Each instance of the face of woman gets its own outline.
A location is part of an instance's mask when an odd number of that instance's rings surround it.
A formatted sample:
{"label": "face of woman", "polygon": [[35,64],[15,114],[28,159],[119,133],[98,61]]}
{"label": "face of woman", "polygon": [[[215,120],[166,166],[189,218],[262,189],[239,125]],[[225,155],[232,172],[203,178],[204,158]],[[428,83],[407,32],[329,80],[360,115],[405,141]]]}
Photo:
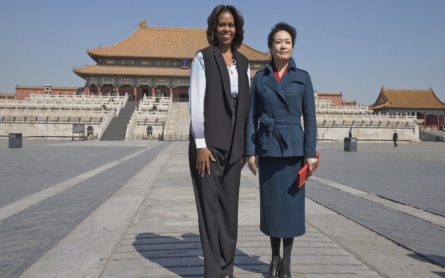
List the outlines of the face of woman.
{"label": "face of woman", "polygon": [[270,47],[270,51],[275,60],[288,60],[291,58],[292,54],[292,40],[290,35],[288,32],[281,30],[283,31],[279,31],[273,36],[272,46]]}
{"label": "face of woman", "polygon": [[236,31],[235,27],[235,23],[233,15],[228,11],[225,11],[220,13],[218,17],[218,21],[216,29],[216,37],[219,45],[223,45],[230,46],[232,42],[235,37]]}

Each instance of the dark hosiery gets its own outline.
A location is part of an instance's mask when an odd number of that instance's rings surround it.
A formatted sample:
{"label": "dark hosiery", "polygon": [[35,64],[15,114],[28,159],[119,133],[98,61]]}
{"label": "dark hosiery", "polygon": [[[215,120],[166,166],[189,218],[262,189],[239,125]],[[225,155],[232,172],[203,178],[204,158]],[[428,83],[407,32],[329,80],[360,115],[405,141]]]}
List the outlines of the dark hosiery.
{"label": "dark hosiery", "polygon": [[278,263],[280,260],[280,252],[281,238],[270,237],[270,240],[272,252],[272,260]]}
{"label": "dark hosiery", "polygon": [[283,238],[283,261],[290,269],[291,259],[291,255],[294,238]]}

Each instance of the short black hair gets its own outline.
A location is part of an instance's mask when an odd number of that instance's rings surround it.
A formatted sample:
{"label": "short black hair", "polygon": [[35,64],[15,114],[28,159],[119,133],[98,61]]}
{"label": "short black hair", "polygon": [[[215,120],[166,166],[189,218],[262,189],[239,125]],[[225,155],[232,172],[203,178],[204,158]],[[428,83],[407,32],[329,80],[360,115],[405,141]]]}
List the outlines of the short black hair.
{"label": "short black hair", "polygon": [[235,37],[232,43],[232,49],[238,49],[241,45],[243,41],[244,37],[244,29],[243,31],[244,21],[243,17],[241,14],[236,8],[230,5],[217,5],[213,10],[209,17],[208,16],[207,22],[208,26],[206,32],[207,38],[209,45],[217,45],[218,41],[215,39],[215,35],[218,22],[218,17],[221,12],[226,12],[226,11],[231,13],[234,19],[236,32]]}
{"label": "short black hair", "polygon": [[268,47],[270,48],[272,47],[273,39],[274,35],[278,32],[280,31],[284,31],[288,32],[291,37],[292,43],[292,48],[294,47],[297,34],[297,33],[296,29],[292,26],[284,22],[278,22],[271,30],[271,31],[268,36]]}

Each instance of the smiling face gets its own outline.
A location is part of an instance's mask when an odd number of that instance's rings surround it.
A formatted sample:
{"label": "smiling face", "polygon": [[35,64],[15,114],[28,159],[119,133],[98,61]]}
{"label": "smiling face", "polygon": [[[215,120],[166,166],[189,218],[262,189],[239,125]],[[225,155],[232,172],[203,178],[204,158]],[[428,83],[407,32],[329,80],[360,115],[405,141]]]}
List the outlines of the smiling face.
{"label": "smiling face", "polygon": [[220,46],[224,45],[229,47],[232,43],[236,33],[235,25],[235,21],[233,15],[228,11],[224,11],[220,13],[218,17],[218,21],[216,29],[216,38]]}
{"label": "smiling face", "polygon": [[293,48],[291,35],[286,31],[278,31],[273,37],[273,39],[272,44],[270,48],[270,52],[272,55],[275,61],[286,61],[290,59],[292,55],[292,50]]}

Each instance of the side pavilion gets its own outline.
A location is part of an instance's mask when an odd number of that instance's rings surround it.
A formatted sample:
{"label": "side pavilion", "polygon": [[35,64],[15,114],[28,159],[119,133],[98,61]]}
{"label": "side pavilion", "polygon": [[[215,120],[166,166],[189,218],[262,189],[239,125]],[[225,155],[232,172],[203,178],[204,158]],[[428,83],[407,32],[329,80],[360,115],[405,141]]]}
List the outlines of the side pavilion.
{"label": "side pavilion", "polygon": [[432,88],[425,90],[390,89],[382,87],[379,95],[375,103],[369,108],[375,112],[394,114],[407,114],[414,116],[419,120],[423,120],[423,123],[419,126],[425,129],[427,128],[436,129],[441,126],[444,126],[445,104],[437,97]]}

